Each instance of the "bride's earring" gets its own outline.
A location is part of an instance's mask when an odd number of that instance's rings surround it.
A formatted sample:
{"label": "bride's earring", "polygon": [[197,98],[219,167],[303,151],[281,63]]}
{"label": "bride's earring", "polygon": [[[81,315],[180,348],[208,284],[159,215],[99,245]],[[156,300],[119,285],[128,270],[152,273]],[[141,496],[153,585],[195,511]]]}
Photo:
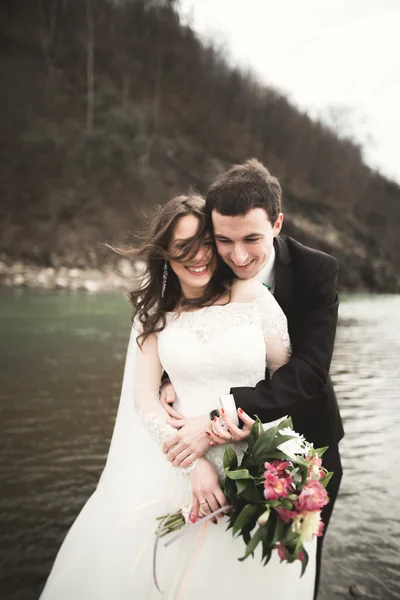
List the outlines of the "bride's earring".
{"label": "bride's earring", "polygon": [[162,286],[162,290],[161,294],[162,298],[164,297],[166,286],[168,274],[168,263],[166,260],[164,263],[163,273]]}

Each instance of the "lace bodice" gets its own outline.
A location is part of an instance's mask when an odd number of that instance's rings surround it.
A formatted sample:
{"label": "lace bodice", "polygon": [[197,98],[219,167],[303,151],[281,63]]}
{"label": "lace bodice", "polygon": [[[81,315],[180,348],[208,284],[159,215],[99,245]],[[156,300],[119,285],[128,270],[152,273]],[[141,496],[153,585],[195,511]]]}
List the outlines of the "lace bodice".
{"label": "lace bodice", "polygon": [[[174,387],[178,399],[175,408],[186,417],[206,414],[218,405],[220,395],[229,394],[231,387],[254,386],[265,377],[266,365],[272,372],[287,362],[289,356],[290,348],[286,317],[273,296],[264,288],[262,295],[252,302],[210,306],[193,312],[169,313],[165,329],[158,334],[158,355],[163,369],[167,372]],[[140,409],[142,420],[151,431],[158,438],[160,443],[175,432],[154,412],[141,405]],[[216,446],[207,453],[207,458],[213,462],[221,475],[224,446]],[[234,443],[232,447],[238,452],[241,447]]]}

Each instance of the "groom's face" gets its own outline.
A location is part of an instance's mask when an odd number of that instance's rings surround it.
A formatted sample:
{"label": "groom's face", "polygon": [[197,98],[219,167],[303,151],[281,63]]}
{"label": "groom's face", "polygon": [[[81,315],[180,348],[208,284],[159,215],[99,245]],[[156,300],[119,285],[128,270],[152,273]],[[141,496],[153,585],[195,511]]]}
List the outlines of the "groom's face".
{"label": "groom's face", "polygon": [[281,212],[276,223],[272,225],[265,210],[261,208],[253,208],[246,215],[230,216],[222,215],[215,210],[212,211],[212,219],[216,243],[218,252],[222,258],[231,268],[237,277],[243,279],[249,279],[253,277],[263,268],[271,254],[274,239],[279,233],[282,227],[283,217]]}

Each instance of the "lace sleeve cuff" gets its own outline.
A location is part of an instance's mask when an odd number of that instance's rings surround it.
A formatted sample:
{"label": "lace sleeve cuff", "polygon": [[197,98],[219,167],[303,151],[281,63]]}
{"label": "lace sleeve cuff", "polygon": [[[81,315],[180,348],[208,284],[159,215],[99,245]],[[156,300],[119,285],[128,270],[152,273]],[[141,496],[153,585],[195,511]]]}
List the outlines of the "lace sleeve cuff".
{"label": "lace sleeve cuff", "polygon": [[[158,417],[155,413],[147,412],[142,407],[138,409],[138,414],[142,423],[158,445],[162,446],[165,441],[176,435],[176,429]],[[198,458],[185,468],[177,467],[181,473],[190,473],[197,466]]]}

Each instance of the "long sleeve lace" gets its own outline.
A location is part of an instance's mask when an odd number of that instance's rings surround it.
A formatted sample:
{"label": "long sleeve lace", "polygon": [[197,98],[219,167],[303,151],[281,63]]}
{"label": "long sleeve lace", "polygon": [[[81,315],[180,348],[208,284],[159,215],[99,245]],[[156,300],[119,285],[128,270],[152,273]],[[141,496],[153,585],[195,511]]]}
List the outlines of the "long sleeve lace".
{"label": "long sleeve lace", "polygon": [[[153,334],[144,341],[142,348],[137,347],[134,381],[134,404],[141,421],[157,444],[162,446],[165,441],[176,435],[176,429],[169,425],[166,420],[170,417],[159,402],[158,390],[161,381],[162,369],[158,354],[158,342],[156,334]],[[194,468],[195,462],[188,467],[184,469],[177,467],[181,472],[188,473]]]}

